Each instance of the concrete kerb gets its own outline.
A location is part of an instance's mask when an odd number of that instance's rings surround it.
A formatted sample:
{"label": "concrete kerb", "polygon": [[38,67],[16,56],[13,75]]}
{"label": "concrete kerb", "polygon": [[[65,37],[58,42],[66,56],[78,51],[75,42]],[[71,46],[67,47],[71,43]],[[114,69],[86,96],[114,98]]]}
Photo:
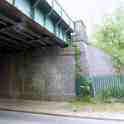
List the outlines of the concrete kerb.
{"label": "concrete kerb", "polygon": [[0,108],[1,111],[18,112],[21,112],[33,114],[43,115],[54,116],[61,117],[72,118],[87,119],[99,120],[114,121],[119,121],[124,122],[124,119],[111,118],[99,117],[86,116],[82,115],[84,116],[78,115],[67,114],[59,113],[53,113],[41,112],[27,111],[21,110],[17,110],[5,108]]}

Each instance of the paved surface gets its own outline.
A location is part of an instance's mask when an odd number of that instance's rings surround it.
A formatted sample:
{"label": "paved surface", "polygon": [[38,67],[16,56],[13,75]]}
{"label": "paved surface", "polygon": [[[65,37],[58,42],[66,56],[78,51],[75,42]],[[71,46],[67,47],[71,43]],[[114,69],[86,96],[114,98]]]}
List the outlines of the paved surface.
{"label": "paved surface", "polygon": [[124,124],[124,122],[112,121],[95,120],[85,119],[83,119],[69,118],[63,117],[50,116],[42,115],[33,114],[18,112],[12,112],[4,111],[0,111],[0,124]]}
{"label": "paved surface", "polygon": [[72,117],[84,119],[95,119],[106,120],[123,121],[123,124],[124,124],[124,113],[108,113],[92,112],[74,112],[73,110],[69,109],[69,107],[67,103],[68,102],[53,102],[39,101],[23,100],[14,100],[4,99],[0,99],[0,110],[6,110],[19,112],[23,112],[37,114],[42,114],[58,116],[68,117]]}

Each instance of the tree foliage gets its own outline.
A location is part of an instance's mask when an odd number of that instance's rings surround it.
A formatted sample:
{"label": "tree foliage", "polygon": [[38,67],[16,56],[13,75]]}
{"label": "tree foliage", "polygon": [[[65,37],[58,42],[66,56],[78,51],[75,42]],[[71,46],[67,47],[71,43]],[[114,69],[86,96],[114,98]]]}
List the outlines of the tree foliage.
{"label": "tree foliage", "polygon": [[97,27],[95,34],[94,32],[93,38],[95,45],[96,46],[102,49],[110,55],[112,56],[114,66],[120,71],[121,67],[124,66],[124,10],[121,8],[119,8],[115,10],[110,16],[104,17],[102,24],[98,26],[98,29]]}

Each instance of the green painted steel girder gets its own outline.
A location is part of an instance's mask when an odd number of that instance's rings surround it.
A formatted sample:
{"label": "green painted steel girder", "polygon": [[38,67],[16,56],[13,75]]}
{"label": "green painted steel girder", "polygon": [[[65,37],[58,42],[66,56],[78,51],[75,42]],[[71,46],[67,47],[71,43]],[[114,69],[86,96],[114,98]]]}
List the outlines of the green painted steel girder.
{"label": "green painted steel girder", "polygon": [[[31,0],[33,1],[29,0],[12,0],[12,4],[15,6],[25,14],[29,17],[36,21],[38,23],[42,26],[46,28],[52,33],[53,33],[59,38],[63,41],[66,42],[69,40],[67,39],[71,37],[72,28],[71,30],[71,28],[64,20],[54,9],[54,5],[53,2],[51,7],[47,2],[47,0]],[[52,2],[55,1],[57,0],[52,0]],[[62,11],[63,11],[62,7],[61,10]],[[11,0],[6,0],[9,1]],[[35,11],[37,10],[38,10],[38,11]],[[39,15],[38,12],[39,11]],[[42,18],[43,16],[43,20]],[[58,34],[57,32],[58,30]]]}

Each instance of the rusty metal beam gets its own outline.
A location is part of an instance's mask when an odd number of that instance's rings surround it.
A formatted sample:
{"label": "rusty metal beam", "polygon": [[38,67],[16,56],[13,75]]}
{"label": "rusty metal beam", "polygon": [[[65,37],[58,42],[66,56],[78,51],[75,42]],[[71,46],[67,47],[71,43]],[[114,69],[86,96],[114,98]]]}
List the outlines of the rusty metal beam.
{"label": "rusty metal beam", "polygon": [[16,44],[10,41],[10,39],[8,39],[2,36],[0,36],[0,46],[3,50],[7,49],[11,49],[15,50],[24,49],[26,47],[22,45],[20,47],[20,44]]}
{"label": "rusty metal beam", "polygon": [[[23,29],[19,28],[22,26],[18,24],[17,25],[13,25],[4,27],[1,29],[0,28],[0,32],[4,32],[8,31],[6,32],[11,31],[11,33],[14,32],[16,32],[16,34],[20,34],[26,37],[26,38],[35,39],[32,37],[36,37],[35,38],[39,36],[35,34],[30,31],[31,32],[24,30],[26,29],[21,28]],[[18,25],[19,25],[19,26],[18,27]]]}
{"label": "rusty metal beam", "polygon": [[0,33],[4,34],[10,37],[11,38],[17,40],[15,41],[24,42],[27,44],[29,43],[25,42],[27,41],[23,39],[16,34],[12,33],[14,32],[3,31],[1,32],[0,30]]}
{"label": "rusty metal beam", "polygon": [[23,31],[19,32],[19,34],[20,34],[28,39],[32,39],[33,41],[33,39],[30,34],[26,33],[25,34]]}
{"label": "rusty metal beam", "polygon": [[[34,38],[30,37],[29,36],[30,40],[26,40],[26,38],[22,36],[22,32],[23,34],[28,33],[30,33],[28,32],[24,32],[26,31],[20,32],[15,32],[13,28],[13,25],[10,29],[10,27],[5,28],[1,30],[0,31],[0,32],[8,35],[8,36],[13,38],[17,40],[15,41],[19,40],[20,42],[20,39],[22,43],[22,41],[26,43],[24,44],[27,44],[32,45],[30,44],[37,42],[35,43],[39,43],[44,46],[45,45],[51,45],[54,43],[50,43],[52,42],[48,39],[50,38],[45,38],[41,36],[38,37],[40,38],[38,39],[32,39]],[[31,34],[33,32],[31,31],[30,31]],[[36,36],[37,36],[39,35],[35,35]],[[34,32],[33,34],[34,36]]]}
{"label": "rusty metal beam", "polygon": [[15,22],[7,17],[0,14],[0,20],[4,20],[3,21],[11,24],[15,24]]}
{"label": "rusty metal beam", "polygon": [[[11,44],[7,42],[6,42],[5,38],[3,41],[5,42],[0,42],[0,47],[7,48],[17,49],[17,46]],[[0,40],[1,40],[1,39],[0,38]]]}
{"label": "rusty metal beam", "polygon": [[0,20],[0,24],[5,25],[3,26],[7,26],[8,25],[4,22]]}
{"label": "rusty metal beam", "polygon": [[14,42],[10,40],[10,39],[0,35],[0,45],[3,45],[0,47],[4,46],[2,47],[6,46],[10,48],[17,49],[22,49],[26,48],[27,49],[31,47],[36,47],[41,46],[39,47],[44,47],[47,45],[45,44],[40,43],[42,42],[36,41],[31,41],[34,43],[33,46],[28,46],[28,47],[23,44],[19,44],[18,42]]}
{"label": "rusty metal beam", "polygon": [[23,28],[25,29],[21,31],[24,33],[26,33],[26,34],[31,36],[35,38],[40,38],[40,36],[32,31],[26,28]]}
{"label": "rusty metal beam", "polygon": [[29,48],[29,47],[23,44],[19,45],[21,44],[15,40],[8,38],[4,35],[1,35],[0,33],[0,40],[1,38],[4,42],[4,40],[10,44],[12,44],[16,46],[22,46],[28,48]]}
{"label": "rusty metal beam", "polygon": [[5,40],[7,37],[8,41],[9,41],[13,43],[18,44],[20,46],[25,46],[23,47],[28,48],[32,45],[30,44],[28,44],[25,42],[16,37],[15,39],[15,36],[11,37],[13,36],[7,33],[2,33],[4,32],[0,33],[3,37],[4,35]]}
{"label": "rusty metal beam", "polygon": [[[36,44],[38,44],[43,47],[44,46],[48,45],[46,44],[48,43],[42,42],[40,41],[42,40],[37,40],[33,39],[35,40],[31,40],[29,41],[24,43],[20,42],[17,41],[17,39],[15,40],[14,41],[12,37],[12,39],[5,37],[7,36],[1,35],[0,34],[0,38],[2,38],[2,39],[7,41],[12,44],[15,44],[15,46],[20,46],[21,47],[22,46],[26,48],[34,47],[38,45]],[[20,40],[19,38],[18,40]],[[11,34],[11,36],[12,36],[12,35]],[[28,45],[27,46],[27,44],[28,44]]]}
{"label": "rusty metal beam", "polygon": [[19,43],[17,41],[13,40],[12,41],[9,37],[8,39],[5,35],[1,35],[0,33],[0,39],[5,40],[12,43],[12,44],[19,45]]}
{"label": "rusty metal beam", "polygon": [[[26,28],[25,29],[23,32],[24,34],[24,32],[29,34],[32,35],[32,33],[34,37],[35,35],[36,39],[37,39],[39,40],[35,40],[39,42],[40,41],[44,42],[46,44],[51,44],[52,39],[51,41],[50,36],[47,36],[47,37],[43,35],[44,34],[39,35],[32,31]],[[53,44],[53,43],[52,42],[52,44]]]}
{"label": "rusty metal beam", "polygon": [[52,41],[50,36],[46,37],[45,38],[41,32],[41,36],[39,32],[38,34],[33,31],[23,23],[19,22],[21,23],[16,23],[5,17],[0,15],[0,19],[1,23],[5,25],[4,28],[3,26],[1,30],[0,28],[0,35],[2,32],[3,37],[8,40],[12,42],[12,43],[14,42],[23,44],[27,49],[29,45],[30,46],[34,47],[36,42],[37,45],[37,43],[41,45],[39,46],[47,46],[52,45],[55,43],[53,42]]}
{"label": "rusty metal beam", "polygon": [[13,28],[13,26],[4,26],[0,28],[0,32],[8,30],[11,28]]}

